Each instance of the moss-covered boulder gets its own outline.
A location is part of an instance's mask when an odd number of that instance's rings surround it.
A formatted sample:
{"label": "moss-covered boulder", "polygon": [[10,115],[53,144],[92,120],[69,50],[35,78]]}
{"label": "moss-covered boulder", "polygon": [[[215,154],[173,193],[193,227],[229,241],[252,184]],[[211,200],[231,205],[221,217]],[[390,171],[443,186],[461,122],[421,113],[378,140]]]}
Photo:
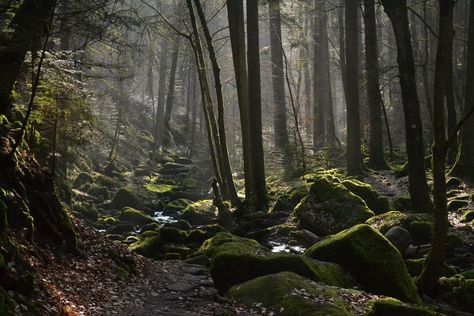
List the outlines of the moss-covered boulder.
{"label": "moss-covered boulder", "polygon": [[263,275],[285,271],[291,271],[316,281],[321,281],[329,285],[348,286],[350,283],[346,274],[339,266],[335,264],[319,262],[308,257],[304,256],[285,254],[273,254],[267,249],[263,247],[255,241],[250,239],[234,236],[227,233],[220,233],[200,248],[212,258],[212,263],[210,268],[210,272],[217,289],[222,292],[226,292],[231,286]]}
{"label": "moss-covered boulder", "polygon": [[327,238],[316,244],[307,250],[306,254],[316,259],[338,263],[352,275],[366,289],[376,294],[381,294],[394,297],[406,302],[415,303],[421,302],[416,287],[407,270],[400,254],[396,248],[382,235],[376,230],[369,225],[361,224]]}
{"label": "moss-covered boulder", "polygon": [[198,229],[192,230],[188,233],[186,241],[187,244],[192,244],[197,245],[197,248],[201,246],[203,242],[213,237],[217,234],[222,232],[226,232],[225,228],[217,224],[212,224],[214,225],[207,225]]}
{"label": "moss-covered boulder", "polygon": [[[407,268],[408,271],[412,277],[418,277],[421,273],[425,263],[426,258],[420,258],[418,259],[409,259],[405,260],[405,264]],[[444,264],[441,274],[441,276],[446,277],[451,277],[457,274],[456,270],[452,267],[446,264]]]}
{"label": "moss-covered boulder", "polygon": [[180,217],[180,219],[184,220],[188,222],[193,226],[202,225],[206,225],[211,224],[215,222],[217,218],[217,208],[213,204],[213,200],[200,200],[202,201],[195,202],[188,205],[184,210]]}
{"label": "moss-covered boulder", "polygon": [[104,200],[109,200],[110,198],[110,193],[107,187],[103,186],[93,186],[88,190],[88,194],[99,199]]}
{"label": "moss-covered boulder", "polygon": [[127,188],[120,188],[114,196],[112,200],[112,206],[117,209],[121,210],[126,207],[139,208],[141,207],[142,203],[139,196],[133,191]]}
{"label": "moss-covered boulder", "polygon": [[449,278],[443,277],[439,279],[441,297],[446,301],[470,313],[474,313],[474,279],[470,279],[461,274],[458,274],[454,276]]}
{"label": "moss-covered boulder", "polygon": [[125,207],[119,217],[119,219],[125,222],[127,222],[136,225],[141,225],[141,226],[149,224],[154,222],[154,219],[140,211],[130,207]]}
{"label": "moss-covered boulder", "polygon": [[155,184],[152,183],[144,185],[144,188],[150,192],[160,194],[160,195],[169,194],[174,191],[177,187],[173,185],[167,184]]}
{"label": "moss-covered boulder", "polygon": [[182,243],[186,242],[187,236],[186,232],[178,229],[174,227],[162,227],[159,231],[160,239],[165,242],[176,243]]}
{"label": "moss-covered boulder", "polygon": [[468,200],[460,199],[457,198],[450,201],[449,200],[448,207],[449,211],[456,211],[462,208],[467,206],[469,203],[469,201]]}
{"label": "moss-covered boulder", "polygon": [[338,182],[337,178],[324,177],[320,176],[313,179],[314,181],[311,187],[310,194],[301,201],[296,207],[294,211],[301,227],[309,230],[319,236],[324,236],[335,233],[360,223],[364,223],[369,218],[375,214],[370,210],[362,199],[351,192],[344,186]]}
{"label": "moss-covered boulder", "polygon": [[411,200],[409,196],[399,196],[401,197],[397,197],[393,202],[393,209],[397,211],[406,212],[410,212],[411,210]]}
{"label": "moss-covered boulder", "polygon": [[1,287],[0,288],[0,315],[8,316],[12,316],[15,315],[13,305],[7,292]]}
{"label": "moss-covered boulder", "polygon": [[464,223],[468,223],[474,220],[474,210],[469,210],[465,212],[461,221]]}
{"label": "moss-covered boulder", "polygon": [[79,218],[91,221],[91,222],[95,222],[99,219],[98,218],[99,215],[97,210],[94,206],[86,204],[78,203],[74,203],[71,207],[73,211]]}
{"label": "moss-covered boulder", "polygon": [[[255,305],[263,307],[277,315],[288,316],[318,316],[329,315],[348,316],[358,314],[362,311],[369,311],[370,307],[367,299],[368,295],[362,292],[355,290],[344,289],[328,286],[322,283],[317,283],[292,272],[281,272],[276,274],[271,274],[259,277],[238,285],[233,286],[229,291],[229,296],[238,301],[250,306]],[[354,306],[351,302],[351,298],[361,300],[358,305],[359,313],[356,313]]]}
{"label": "moss-covered boulder", "polygon": [[366,316],[401,316],[399,315],[408,316],[435,316],[439,315],[434,311],[426,307],[410,304],[404,303],[398,300],[391,298],[386,298],[382,299],[378,299],[373,302],[372,310]]}
{"label": "moss-covered boulder", "polygon": [[86,184],[90,184],[94,182],[94,180],[92,176],[88,173],[84,172],[82,172],[74,179],[73,186],[76,188],[78,188]]}
{"label": "moss-covered boulder", "polygon": [[408,231],[410,232],[413,239],[413,244],[417,245],[421,245],[431,243],[433,239],[434,235],[434,223],[430,221],[421,221],[415,220],[410,223],[408,227]]}
{"label": "moss-covered boulder", "polygon": [[375,214],[380,214],[388,211],[390,207],[389,201],[387,197],[381,197],[375,189],[371,185],[355,179],[345,180],[341,182],[343,185],[353,193],[363,199],[371,211],[372,210]]}
{"label": "moss-covered boulder", "polygon": [[181,198],[170,202],[166,204],[165,209],[166,212],[169,213],[179,213],[183,211],[189,205],[193,202],[187,199]]}
{"label": "moss-covered boulder", "polygon": [[168,162],[163,165],[163,166],[159,171],[159,173],[169,175],[173,175],[190,171],[191,167],[190,165],[186,165],[172,162]]}
{"label": "moss-covered boulder", "polygon": [[386,213],[374,216],[366,221],[367,224],[378,230],[383,234],[384,234],[390,229],[396,226],[402,227],[406,229],[411,233],[410,224],[416,221],[419,222],[425,222],[434,223],[434,218],[430,214],[422,213],[404,213],[397,211],[391,211]]}
{"label": "moss-covered boulder", "polygon": [[156,259],[161,257],[162,253],[163,242],[161,240],[158,236],[148,236],[150,237],[145,237],[134,243],[129,246],[129,250],[149,258],[156,258]]}
{"label": "moss-covered boulder", "polygon": [[133,224],[127,223],[118,223],[118,224],[111,226],[107,231],[108,234],[115,235],[122,235],[130,233],[134,231],[135,230],[135,226]]}

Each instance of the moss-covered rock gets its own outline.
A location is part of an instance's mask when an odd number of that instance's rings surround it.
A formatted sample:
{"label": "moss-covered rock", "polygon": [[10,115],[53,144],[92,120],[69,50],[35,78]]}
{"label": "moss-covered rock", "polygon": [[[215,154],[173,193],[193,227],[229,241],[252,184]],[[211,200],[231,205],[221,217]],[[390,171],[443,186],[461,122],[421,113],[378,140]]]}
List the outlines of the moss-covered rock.
{"label": "moss-covered rock", "polygon": [[424,213],[404,213],[397,211],[391,211],[386,213],[374,216],[366,221],[367,224],[378,230],[384,235],[389,229],[393,227],[398,226],[402,227],[410,231],[410,223],[417,221],[434,223],[434,219],[431,215]]}
{"label": "moss-covered rock", "polygon": [[373,302],[372,310],[366,316],[401,316],[399,315],[408,316],[435,316],[439,315],[434,311],[426,307],[410,304],[404,303],[398,300],[391,298],[383,298],[385,299],[380,299]]}
{"label": "moss-covered rock", "polygon": [[416,287],[407,270],[400,254],[394,246],[382,235],[369,225],[361,224],[327,238],[316,244],[307,250],[306,254],[316,259],[338,263],[345,269],[361,284],[368,290],[374,293],[386,295],[394,297],[406,302],[415,303],[421,302]]}
{"label": "moss-covered rock", "polygon": [[[326,285],[312,281],[292,272],[281,272],[276,274],[271,274],[259,277],[238,285],[233,286],[229,291],[229,296],[247,305],[255,305],[262,306],[278,315],[287,316],[313,316],[334,315],[343,316],[356,315],[349,298],[367,297],[362,292],[354,290],[343,289]],[[371,309],[366,300],[360,300],[361,302],[358,307],[362,311]]]}
{"label": "moss-covered rock", "polygon": [[7,292],[1,287],[0,288],[0,315],[9,316],[11,316],[15,315],[14,308],[13,310],[13,305]]}
{"label": "moss-covered rock", "polygon": [[474,220],[474,210],[469,210],[465,212],[461,221],[465,223],[468,223]]}
{"label": "moss-covered rock", "polygon": [[388,198],[380,196],[377,192],[371,185],[355,179],[341,181],[342,184],[353,193],[363,199],[369,208],[376,214],[380,214],[389,211],[390,205]]}
{"label": "moss-covered rock", "polygon": [[191,204],[193,204],[193,202],[187,199],[181,198],[170,202],[166,204],[165,209],[166,212],[171,213],[177,213],[181,212],[185,209]]}
{"label": "moss-covered rock", "polygon": [[468,200],[458,199],[457,198],[448,202],[448,210],[451,211],[456,211],[462,208],[467,206],[469,203],[469,201]]}
{"label": "moss-covered rock", "polygon": [[296,207],[294,211],[301,227],[309,230],[319,236],[324,236],[335,233],[352,226],[356,224],[362,223],[375,214],[370,210],[362,199],[349,191],[346,187],[339,183],[337,179],[333,179],[328,176],[320,176],[314,178],[309,195],[302,200]]}
{"label": "moss-covered rock", "polygon": [[226,232],[226,229],[221,226],[217,224],[213,224],[215,225],[209,225],[202,227],[199,229],[192,230],[188,233],[186,241],[187,244],[193,244],[198,246],[196,247],[200,247],[203,242],[213,237],[217,234],[222,232]]}
{"label": "moss-covered rock", "polygon": [[139,208],[140,208],[142,204],[140,199],[138,195],[130,189],[126,188],[120,188],[114,196],[112,200],[112,206],[117,209],[121,210],[126,207]]}
{"label": "moss-covered rock", "polygon": [[[420,258],[418,259],[409,259],[405,260],[405,264],[407,268],[407,270],[412,277],[418,277],[421,273],[426,259],[424,258]],[[456,274],[456,270],[452,267],[446,264],[444,264],[441,274],[441,276],[446,277],[450,277],[455,275]]]}
{"label": "moss-covered rock", "polygon": [[88,194],[102,200],[109,200],[110,198],[110,193],[107,187],[103,186],[93,186],[88,190]]}
{"label": "moss-covered rock", "polygon": [[95,178],[95,184],[99,185],[100,186],[104,186],[108,188],[109,190],[117,188],[121,186],[121,182],[115,179],[99,173]]}
{"label": "moss-covered rock", "polygon": [[168,184],[147,184],[143,186],[150,192],[160,194],[166,194],[170,193],[177,188],[176,186]]}
{"label": "moss-covered rock", "polygon": [[434,223],[430,221],[419,221],[415,220],[410,223],[408,227],[408,231],[409,231],[413,239],[413,243],[416,245],[428,244],[429,242],[430,244],[433,239],[434,235]]}
{"label": "moss-covered rock", "polygon": [[181,230],[188,231],[192,229],[192,227],[189,222],[188,222],[184,220],[178,220],[178,221],[170,223],[166,223],[162,226],[167,227],[174,227]]}
{"label": "moss-covered rock", "polygon": [[409,196],[399,196],[401,197],[397,197],[393,202],[393,209],[397,211],[403,212],[407,212],[411,211],[411,200]]}
{"label": "moss-covered rock", "polygon": [[462,180],[456,177],[449,177],[446,183],[448,187],[457,187],[461,185],[462,184]]}
{"label": "moss-covered rock", "polygon": [[134,243],[129,246],[129,250],[133,251],[139,254],[149,258],[153,258],[157,259],[157,258],[161,257],[162,253],[163,242],[161,240],[158,236],[148,236],[150,237],[145,237]]}
{"label": "moss-covered rock", "polygon": [[154,219],[140,211],[130,207],[125,207],[119,217],[119,219],[128,223],[136,225],[141,225],[141,226],[155,222],[154,221]]}
{"label": "moss-covered rock", "polygon": [[180,173],[182,173],[190,171],[191,167],[190,165],[186,165],[172,162],[168,162],[163,165],[163,166],[159,171],[159,173],[163,174],[172,175]]}
{"label": "moss-covered rock", "polygon": [[459,307],[467,312],[474,313],[474,279],[467,279],[463,274],[458,274],[454,276],[449,278],[443,277],[439,279],[441,297],[448,302]]}
{"label": "moss-covered rock", "polygon": [[108,234],[117,235],[121,235],[130,233],[134,231],[135,230],[135,226],[133,224],[125,223],[119,223],[109,228],[107,231]]}
{"label": "moss-covered rock", "polygon": [[165,242],[176,243],[182,243],[186,242],[187,235],[185,231],[180,230],[174,227],[162,227],[159,231],[160,239]]}
{"label": "moss-covered rock", "polygon": [[92,176],[89,173],[83,172],[76,177],[73,183],[73,186],[77,188],[78,188],[86,184],[90,184],[94,182],[94,180]]}
{"label": "moss-covered rock", "polygon": [[195,202],[188,205],[184,210],[179,219],[185,220],[193,226],[202,225],[206,225],[211,224],[215,222],[217,218],[217,208],[213,204],[213,200],[200,200],[202,201]]}
{"label": "moss-covered rock", "polygon": [[98,220],[98,216],[99,216],[97,209],[93,206],[86,204],[79,203],[75,203],[72,205],[72,209],[76,215],[78,215],[80,218],[95,222]]}

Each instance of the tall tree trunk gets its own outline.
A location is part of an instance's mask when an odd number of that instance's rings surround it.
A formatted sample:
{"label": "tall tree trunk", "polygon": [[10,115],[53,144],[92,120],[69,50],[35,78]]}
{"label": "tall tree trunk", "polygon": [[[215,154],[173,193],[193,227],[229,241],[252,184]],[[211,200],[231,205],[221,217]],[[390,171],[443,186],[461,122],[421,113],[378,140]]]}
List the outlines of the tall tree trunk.
{"label": "tall tree trunk", "polygon": [[395,35],[397,44],[398,56],[398,61],[402,94],[402,100],[405,118],[405,132],[409,171],[409,189],[411,201],[412,211],[417,212],[431,212],[433,209],[426,178],[424,156],[424,151],[422,125],[420,114],[420,107],[416,83],[414,61],[408,19],[406,0],[397,1],[393,0],[382,0],[385,11],[390,18]]}
{"label": "tall tree trunk", "polygon": [[362,166],[361,139],[361,133],[359,103],[359,65],[358,48],[359,44],[358,37],[358,13],[359,7],[357,1],[349,0],[345,0],[345,20],[346,74],[347,96],[346,94],[347,108],[347,172],[351,175],[359,175],[363,173]]}
{"label": "tall tree trunk", "polygon": [[250,109],[249,100],[249,91],[247,66],[246,49],[244,23],[244,14],[243,1],[239,0],[228,0],[227,5],[228,19],[234,69],[236,81],[241,126],[245,183],[245,190],[246,198],[249,199],[251,194],[251,167],[250,144],[251,140],[249,120],[249,113]]}
{"label": "tall tree trunk", "polygon": [[[474,180],[474,115],[471,115],[464,124],[459,137],[459,147],[456,162],[450,174],[471,180]],[[463,113],[468,113],[473,108],[474,100],[474,7],[471,2],[469,13],[469,22],[467,48],[467,63],[465,77],[465,92]]]}
{"label": "tall tree trunk", "polygon": [[[450,49],[447,51],[449,55],[445,58],[447,58],[448,66],[447,64],[448,69],[445,80],[446,80],[446,89],[445,94],[446,98],[447,120],[447,127],[448,133],[452,133],[456,127],[457,123],[456,103],[454,91],[454,80],[453,73],[454,69],[453,60],[453,43],[455,35],[453,31],[449,40]],[[455,161],[457,153],[457,140],[452,144],[450,146],[447,159],[449,164],[452,165]]]}
{"label": "tall tree trunk", "polygon": [[323,81],[322,83],[324,69],[321,63],[322,47],[321,43],[324,36],[321,31],[321,12],[323,8],[320,0],[314,0],[314,7],[315,11],[313,25],[313,41],[314,39],[313,48],[314,53],[313,74],[313,143],[315,149],[321,148],[326,145],[326,109],[327,103],[325,99],[326,91],[322,89]]}
{"label": "tall tree trunk", "polygon": [[220,149],[218,148],[219,144],[217,124],[215,119],[208,79],[207,76],[206,67],[198,28],[193,6],[191,0],[186,1],[193,32],[192,35],[189,39],[194,51],[198,71],[199,81],[201,88],[201,93],[204,116],[209,146],[209,148],[215,176],[221,188],[225,188],[223,181],[220,165],[219,163],[220,157],[219,158]]}
{"label": "tall tree trunk", "polygon": [[163,38],[163,43],[161,48],[159,64],[159,72],[158,95],[156,112],[155,127],[155,140],[157,147],[161,146],[162,133],[163,129],[165,109],[166,91],[167,72],[168,56],[168,40]]}
{"label": "tall tree trunk", "polygon": [[274,131],[275,147],[283,156],[283,166],[285,170],[285,175],[290,176],[293,172],[292,164],[293,164],[289,141],[288,133],[286,109],[285,87],[282,40],[280,6],[280,0],[270,0],[268,3],[269,7],[270,25],[271,60],[272,68],[273,105],[274,123]]}
{"label": "tall tree trunk", "polygon": [[170,123],[175,96],[176,75],[178,63],[180,47],[180,41],[177,37],[173,46],[172,52],[170,72],[168,83],[168,90],[166,100],[165,113],[163,121],[162,132],[160,133],[161,137],[159,140],[159,144],[161,145],[164,139],[165,127],[169,132],[170,128]]}
{"label": "tall tree trunk", "polygon": [[263,143],[262,139],[261,96],[260,58],[259,39],[258,1],[252,0],[247,0],[247,36],[248,48],[247,52],[248,72],[248,91],[252,91],[249,95],[249,103],[252,107],[249,113],[249,124],[251,132],[250,150],[251,164],[250,170],[251,184],[251,195],[249,200],[250,204],[254,209],[259,210],[264,208],[268,205],[268,200],[265,176],[264,163]]}
{"label": "tall tree trunk", "polygon": [[453,64],[449,60],[452,56],[452,40],[454,32],[453,27],[453,14],[454,0],[439,0],[439,8],[440,16],[438,46],[436,61],[434,92],[434,105],[433,109],[434,119],[433,172],[434,188],[434,202],[435,232],[431,248],[423,270],[418,282],[419,291],[429,294],[434,294],[438,286],[438,280],[442,271],[446,248],[448,225],[447,199],[446,192],[446,163],[447,145],[445,121],[445,98],[448,87],[448,82],[446,82],[446,78],[453,69],[448,67]]}
{"label": "tall tree trunk", "polygon": [[0,41],[0,114],[7,114],[10,110],[12,106],[12,96],[11,94],[27,52],[33,49],[35,45],[44,36],[49,23],[50,17],[53,12],[56,2],[55,0],[46,0],[42,1],[28,0],[24,0],[22,4],[9,24],[8,28],[13,30],[11,36],[6,37]]}
{"label": "tall tree trunk", "polygon": [[198,106],[197,85],[197,74],[194,68],[191,75],[191,87],[192,91],[191,93],[192,97],[190,107],[191,105],[192,110],[191,111],[191,127],[190,131],[191,135],[191,142],[189,148],[189,152],[191,157],[194,156],[195,152],[195,147],[197,128],[197,110]]}
{"label": "tall tree trunk", "polygon": [[369,167],[379,170],[388,168],[384,155],[382,120],[382,99],[380,90],[379,73],[377,35],[375,8],[375,0],[364,0],[364,7],[365,41],[366,69],[367,77],[367,91],[370,125],[369,152]]}
{"label": "tall tree trunk", "polygon": [[226,198],[230,199],[232,205],[236,206],[240,204],[240,200],[237,195],[231,169],[227,145],[227,140],[225,128],[224,101],[222,90],[222,86],[220,73],[221,71],[217,59],[213,43],[211,34],[207,25],[207,22],[201,5],[200,0],[194,0],[206,40],[213,71],[216,95],[217,99],[218,125],[219,140],[220,142],[219,147],[221,151],[220,155],[221,157],[221,173],[223,178],[225,178],[224,182],[226,186],[224,193]]}

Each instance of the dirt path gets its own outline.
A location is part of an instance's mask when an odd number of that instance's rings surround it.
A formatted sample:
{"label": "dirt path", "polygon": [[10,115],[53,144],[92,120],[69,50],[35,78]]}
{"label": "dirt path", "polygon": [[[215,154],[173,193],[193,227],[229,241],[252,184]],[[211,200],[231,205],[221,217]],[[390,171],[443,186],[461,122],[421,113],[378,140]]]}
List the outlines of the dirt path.
{"label": "dirt path", "polygon": [[388,170],[386,171],[379,171],[376,173],[370,173],[365,177],[363,181],[367,183],[372,185],[379,194],[387,197],[391,200],[399,196],[408,195],[408,177],[398,178],[394,175],[392,171]]}
{"label": "dirt path", "polygon": [[[135,316],[161,315],[165,316],[210,315],[255,315],[259,311],[239,306],[219,296],[207,271],[203,266],[185,264],[181,261],[155,261],[131,253],[123,246],[106,238],[91,228],[85,227],[79,223],[77,227],[82,243],[81,249],[82,255],[78,257],[70,256],[59,258],[45,251],[41,261],[35,256],[28,258],[37,269],[39,288],[34,294],[36,300],[41,302],[37,315],[80,315],[91,316],[112,315]],[[135,272],[127,276],[122,267],[134,267]]]}

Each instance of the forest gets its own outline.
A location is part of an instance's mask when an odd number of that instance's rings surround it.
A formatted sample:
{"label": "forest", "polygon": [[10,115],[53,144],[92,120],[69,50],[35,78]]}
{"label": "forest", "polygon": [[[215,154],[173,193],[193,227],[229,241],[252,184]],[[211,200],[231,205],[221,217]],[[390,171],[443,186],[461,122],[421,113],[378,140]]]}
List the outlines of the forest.
{"label": "forest", "polygon": [[0,0],[0,315],[125,316],[251,315],[286,316],[336,315],[401,316],[474,315],[474,6],[466,0]]}

